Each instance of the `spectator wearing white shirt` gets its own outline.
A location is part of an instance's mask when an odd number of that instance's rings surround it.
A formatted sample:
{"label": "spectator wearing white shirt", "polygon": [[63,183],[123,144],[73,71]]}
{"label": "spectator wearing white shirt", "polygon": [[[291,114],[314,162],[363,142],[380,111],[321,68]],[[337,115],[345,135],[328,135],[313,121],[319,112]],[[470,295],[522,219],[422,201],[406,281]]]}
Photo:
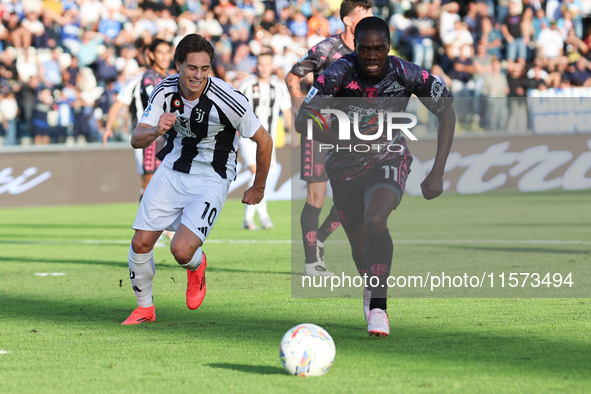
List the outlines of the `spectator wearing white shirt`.
{"label": "spectator wearing white shirt", "polygon": [[173,19],[171,14],[168,9],[164,9],[159,12],[159,17],[155,22],[159,32],[159,38],[163,39],[171,43],[179,29],[177,22]]}
{"label": "spectator wearing white shirt", "polygon": [[17,141],[17,127],[16,120],[19,112],[18,105],[13,92],[7,92],[3,95],[0,95],[0,112],[1,124],[4,131],[4,138],[3,145],[7,146],[16,145]]}
{"label": "spectator wearing white shirt", "polygon": [[564,61],[563,56],[563,51],[564,41],[562,36],[556,26],[556,21],[551,21],[549,27],[544,27],[540,33],[538,40],[538,51],[539,55],[543,61],[544,67],[548,68],[551,71],[555,71],[557,64]]}
{"label": "spectator wearing white shirt", "polygon": [[206,32],[213,37],[218,37],[222,35],[223,31],[222,27],[215,17],[213,11],[208,11],[205,18],[201,19],[197,22],[198,30],[202,34]]}
{"label": "spectator wearing white shirt", "polygon": [[126,45],[121,47],[120,54],[115,60],[115,67],[120,75],[118,79],[121,81],[125,81],[133,75],[137,74],[140,69],[140,65],[136,59],[139,55],[137,48],[133,45]]}
{"label": "spectator wearing white shirt", "polygon": [[460,7],[458,3],[454,1],[441,6],[442,12],[439,21],[439,31],[441,39],[444,43],[453,40],[449,37],[454,34],[456,22],[460,20],[460,16],[458,14]]}
{"label": "spectator wearing white shirt", "polygon": [[136,37],[139,37],[146,32],[151,36],[156,36],[158,30],[156,25],[154,21],[156,20],[156,16],[153,9],[147,8],[141,13],[140,18],[133,22],[133,30],[132,34]]}
{"label": "spectator wearing white shirt", "polygon": [[29,81],[33,76],[37,76],[39,73],[36,53],[36,49],[33,47],[29,47],[29,48],[19,53],[17,57],[16,63],[19,79],[25,83]]}
{"label": "spectator wearing white shirt", "polygon": [[98,26],[99,21],[105,10],[105,6],[101,1],[97,0],[82,0],[80,4],[80,11],[79,13],[81,25],[84,28],[88,30],[96,31]]}
{"label": "spectator wearing white shirt", "polygon": [[40,15],[38,12],[32,11],[26,13],[26,17],[21,21],[21,26],[28,30],[33,36],[38,36],[43,35],[45,31],[45,27],[39,19]]}
{"label": "spectator wearing white shirt", "polygon": [[443,41],[447,55],[450,59],[459,58],[461,54],[467,58],[472,58],[474,55],[473,38],[470,32],[469,32],[467,24],[459,20],[455,22],[453,33],[447,34],[445,39]]}

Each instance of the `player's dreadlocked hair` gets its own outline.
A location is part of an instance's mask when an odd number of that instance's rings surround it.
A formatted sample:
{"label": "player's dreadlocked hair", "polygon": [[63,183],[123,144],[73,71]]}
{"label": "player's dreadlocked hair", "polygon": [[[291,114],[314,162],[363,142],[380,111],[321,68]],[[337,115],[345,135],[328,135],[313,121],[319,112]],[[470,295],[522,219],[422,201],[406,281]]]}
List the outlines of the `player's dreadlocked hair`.
{"label": "player's dreadlocked hair", "polygon": [[372,8],[372,0],[343,0],[340,6],[340,17],[342,21],[346,15],[347,16],[354,10],[358,7],[362,7],[364,10],[368,10]]}
{"label": "player's dreadlocked hair", "polygon": [[382,19],[378,17],[373,16],[367,17],[360,20],[355,29],[354,36],[354,40],[356,43],[364,32],[370,31],[374,31],[382,33],[387,40],[389,45],[390,41],[390,31],[387,23]]}
{"label": "player's dreadlocked hair", "polygon": [[214,58],[214,49],[210,42],[202,36],[198,34],[189,34],[182,39],[178,44],[175,51],[174,58],[175,61],[182,64],[186,61],[187,55],[188,53],[199,52],[204,52],[208,54],[210,58],[210,62],[213,62]]}

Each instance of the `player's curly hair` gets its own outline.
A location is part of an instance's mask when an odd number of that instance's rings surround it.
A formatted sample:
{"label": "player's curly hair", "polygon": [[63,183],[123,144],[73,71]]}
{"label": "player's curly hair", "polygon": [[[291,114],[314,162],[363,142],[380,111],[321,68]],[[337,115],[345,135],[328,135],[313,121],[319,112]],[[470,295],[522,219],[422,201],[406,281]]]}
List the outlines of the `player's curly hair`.
{"label": "player's curly hair", "polygon": [[202,36],[198,34],[189,34],[182,39],[178,44],[175,51],[174,58],[175,61],[181,64],[185,62],[188,54],[195,52],[204,52],[208,54],[210,58],[210,64],[214,59],[214,49],[210,42]]}
{"label": "player's curly hair", "polygon": [[368,31],[374,31],[382,33],[387,40],[389,45],[390,41],[390,32],[389,27],[386,21],[379,17],[371,16],[372,17],[367,17],[360,20],[355,29],[354,36],[354,41],[357,42],[362,34]]}

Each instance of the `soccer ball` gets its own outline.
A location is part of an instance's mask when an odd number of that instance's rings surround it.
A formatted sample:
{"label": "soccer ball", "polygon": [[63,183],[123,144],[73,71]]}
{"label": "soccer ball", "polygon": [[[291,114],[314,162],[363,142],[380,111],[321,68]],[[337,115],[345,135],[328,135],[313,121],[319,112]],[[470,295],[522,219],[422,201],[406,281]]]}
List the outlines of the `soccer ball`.
{"label": "soccer ball", "polygon": [[336,352],[334,341],[326,330],[314,324],[304,323],[296,326],[287,331],[281,340],[280,349],[280,355],[283,366],[289,374],[300,376],[320,376],[325,374],[332,366]]}

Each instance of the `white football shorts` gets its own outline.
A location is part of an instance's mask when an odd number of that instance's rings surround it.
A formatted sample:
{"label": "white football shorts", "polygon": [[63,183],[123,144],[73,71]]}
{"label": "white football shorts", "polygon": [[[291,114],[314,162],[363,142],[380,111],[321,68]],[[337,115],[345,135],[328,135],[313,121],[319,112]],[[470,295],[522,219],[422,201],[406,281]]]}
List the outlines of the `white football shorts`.
{"label": "white football shorts", "polygon": [[176,231],[181,223],[191,230],[204,242],[216,221],[226,200],[231,180],[223,179],[216,174],[186,174],[170,169],[164,165],[160,165],[148,185],[139,206],[137,215],[132,228],[136,230],[159,231],[165,230]]}

